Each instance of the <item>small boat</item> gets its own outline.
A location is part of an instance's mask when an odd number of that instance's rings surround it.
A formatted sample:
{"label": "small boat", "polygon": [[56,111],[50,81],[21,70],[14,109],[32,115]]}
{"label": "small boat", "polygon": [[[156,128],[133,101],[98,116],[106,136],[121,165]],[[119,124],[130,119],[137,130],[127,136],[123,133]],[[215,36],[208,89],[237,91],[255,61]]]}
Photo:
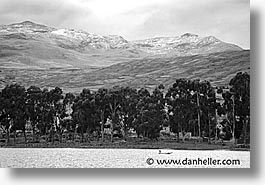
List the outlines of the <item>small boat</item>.
{"label": "small boat", "polygon": [[174,152],[161,152],[161,150],[159,150],[159,154],[172,154]]}

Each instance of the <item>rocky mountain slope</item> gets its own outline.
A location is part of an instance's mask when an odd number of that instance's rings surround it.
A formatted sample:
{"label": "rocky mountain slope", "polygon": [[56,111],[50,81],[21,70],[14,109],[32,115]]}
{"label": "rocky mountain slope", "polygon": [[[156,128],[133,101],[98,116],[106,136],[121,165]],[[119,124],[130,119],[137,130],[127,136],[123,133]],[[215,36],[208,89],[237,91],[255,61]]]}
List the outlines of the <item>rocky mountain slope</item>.
{"label": "rocky mountain slope", "polygon": [[25,67],[31,63],[30,67],[44,67],[46,62],[50,67],[76,67],[81,65],[87,67],[108,66],[113,64],[130,60],[131,58],[135,59],[153,55],[168,54],[176,56],[184,56],[226,51],[238,51],[243,49],[238,46],[223,42],[211,36],[209,37],[201,37],[197,35],[187,33],[183,35],[174,37],[163,37],[134,41],[126,41],[123,37],[115,35],[103,36],[79,30],[67,29],[58,29],[34,23],[29,21],[24,22],[0,26],[0,52],[1,60],[4,56],[6,60],[11,60],[19,65],[26,65]]}
{"label": "rocky mountain slope", "polygon": [[103,36],[80,30],[66,29],[57,29],[27,21],[24,22],[0,26],[0,88],[4,87],[6,83],[17,82],[27,85],[34,84],[43,87],[50,87],[59,86],[69,91],[78,91],[85,87],[96,89],[105,86],[120,85],[129,85],[135,87],[146,87],[151,88],[160,83],[170,84],[176,77],[185,77],[194,78],[198,77],[212,81],[217,84],[226,84],[229,77],[238,71],[244,70],[249,71],[249,51],[245,51],[241,48],[235,45],[223,42],[212,36],[206,37],[201,37],[197,35],[188,33],[174,37],[160,37],[134,41],[129,41],[120,36],[115,35]]}
{"label": "rocky mountain slope", "polygon": [[161,37],[135,41],[133,43],[137,45],[140,49],[149,53],[156,54],[166,54],[166,55],[170,54],[180,56],[184,56],[210,53],[228,51],[240,51],[243,49],[238,46],[231,44],[223,42],[212,36],[205,37],[201,37],[197,35],[189,33],[182,34],[184,35],[173,37]]}
{"label": "rocky mountain slope", "polygon": [[127,61],[132,58],[137,58],[145,56],[143,52],[137,50],[137,48],[130,47],[130,43],[121,37],[113,35],[109,36],[101,36],[83,31],[79,31],[64,29],[57,29],[34,23],[27,21],[9,25],[0,26],[0,61],[4,67],[19,66],[25,68],[35,68],[39,69],[56,68],[74,68],[79,67],[92,68],[92,69],[103,66],[108,66],[120,62]]}

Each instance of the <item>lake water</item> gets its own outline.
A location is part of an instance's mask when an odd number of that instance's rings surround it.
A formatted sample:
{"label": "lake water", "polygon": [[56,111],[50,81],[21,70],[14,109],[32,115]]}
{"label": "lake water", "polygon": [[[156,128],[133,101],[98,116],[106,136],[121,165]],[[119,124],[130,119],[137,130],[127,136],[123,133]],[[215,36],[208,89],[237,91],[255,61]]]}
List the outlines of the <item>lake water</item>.
{"label": "lake water", "polygon": [[[11,148],[0,148],[0,167],[3,168],[168,168],[190,168],[199,167],[205,168],[209,167],[214,168],[214,167],[221,168],[250,168],[250,151],[202,151],[180,150],[162,150],[163,154],[159,154],[158,150],[150,149],[88,149],[66,148]],[[210,161],[217,160],[226,160],[226,165],[213,165],[213,163],[202,164],[202,160]],[[181,165],[174,163],[164,164],[163,160],[169,161],[176,160],[181,160]],[[190,164],[188,160],[199,160],[199,164]],[[240,160],[240,164],[232,162],[234,160]],[[166,153],[172,153],[170,154],[164,154]]]}

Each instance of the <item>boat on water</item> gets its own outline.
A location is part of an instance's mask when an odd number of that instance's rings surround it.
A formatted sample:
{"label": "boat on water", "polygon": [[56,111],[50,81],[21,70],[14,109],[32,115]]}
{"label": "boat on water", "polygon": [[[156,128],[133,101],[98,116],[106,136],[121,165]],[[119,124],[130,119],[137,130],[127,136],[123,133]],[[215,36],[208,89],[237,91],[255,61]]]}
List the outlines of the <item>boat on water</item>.
{"label": "boat on water", "polygon": [[159,149],[159,154],[172,154],[174,152],[163,152],[160,150]]}

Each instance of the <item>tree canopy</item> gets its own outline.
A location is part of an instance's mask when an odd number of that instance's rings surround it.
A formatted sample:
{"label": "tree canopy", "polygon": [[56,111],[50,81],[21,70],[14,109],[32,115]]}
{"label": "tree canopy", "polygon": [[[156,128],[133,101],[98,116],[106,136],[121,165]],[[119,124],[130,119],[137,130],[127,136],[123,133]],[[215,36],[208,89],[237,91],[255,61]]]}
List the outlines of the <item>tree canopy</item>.
{"label": "tree canopy", "polygon": [[[122,87],[116,86],[108,89],[102,88],[94,92],[89,89],[85,88],[79,94],[67,93],[65,94],[61,88],[57,87],[50,89],[42,89],[36,86],[31,86],[26,89],[23,85],[15,84],[8,85],[0,91],[0,121],[1,129],[9,142],[10,133],[22,130],[26,141],[28,141],[26,131],[28,129],[32,130],[33,141],[38,140],[39,136],[45,135],[46,140],[53,142],[58,135],[60,143],[64,133],[73,133],[73,140],[77,134],[81,136],[81,142],[87,141],[86,136],[95,134],[103,142],[107,140],[113,142],[115,137],[122,137],[125,141],[128,137],[129,131],[134,130],[138,137],[146,137],[152,139],[158,139],[160,136],[160,132],[164,127],[169,126],[171,132],[176,133],[179,140],[179,133],[186,134],[188,131],[199,138],[205,137],[212,138],[220,137],[225,134],[222,138],[231,139],[232,136],[237,139],[242,139],[244,143],[249,142],[250,119],[250,76],[246,73],[238,73],[229,83],[230,89],[224,89],[221,87],[213,87],[208,81],[192,80],[183,78],[177,79],[167,90],[162,83],[151,92],[144,88],[136,89],[129,87]],[[226,119],[218,124],[217,117],[226,115]],[[218,101],[216,97],[217,94],[222,94],[222,102]]]}

